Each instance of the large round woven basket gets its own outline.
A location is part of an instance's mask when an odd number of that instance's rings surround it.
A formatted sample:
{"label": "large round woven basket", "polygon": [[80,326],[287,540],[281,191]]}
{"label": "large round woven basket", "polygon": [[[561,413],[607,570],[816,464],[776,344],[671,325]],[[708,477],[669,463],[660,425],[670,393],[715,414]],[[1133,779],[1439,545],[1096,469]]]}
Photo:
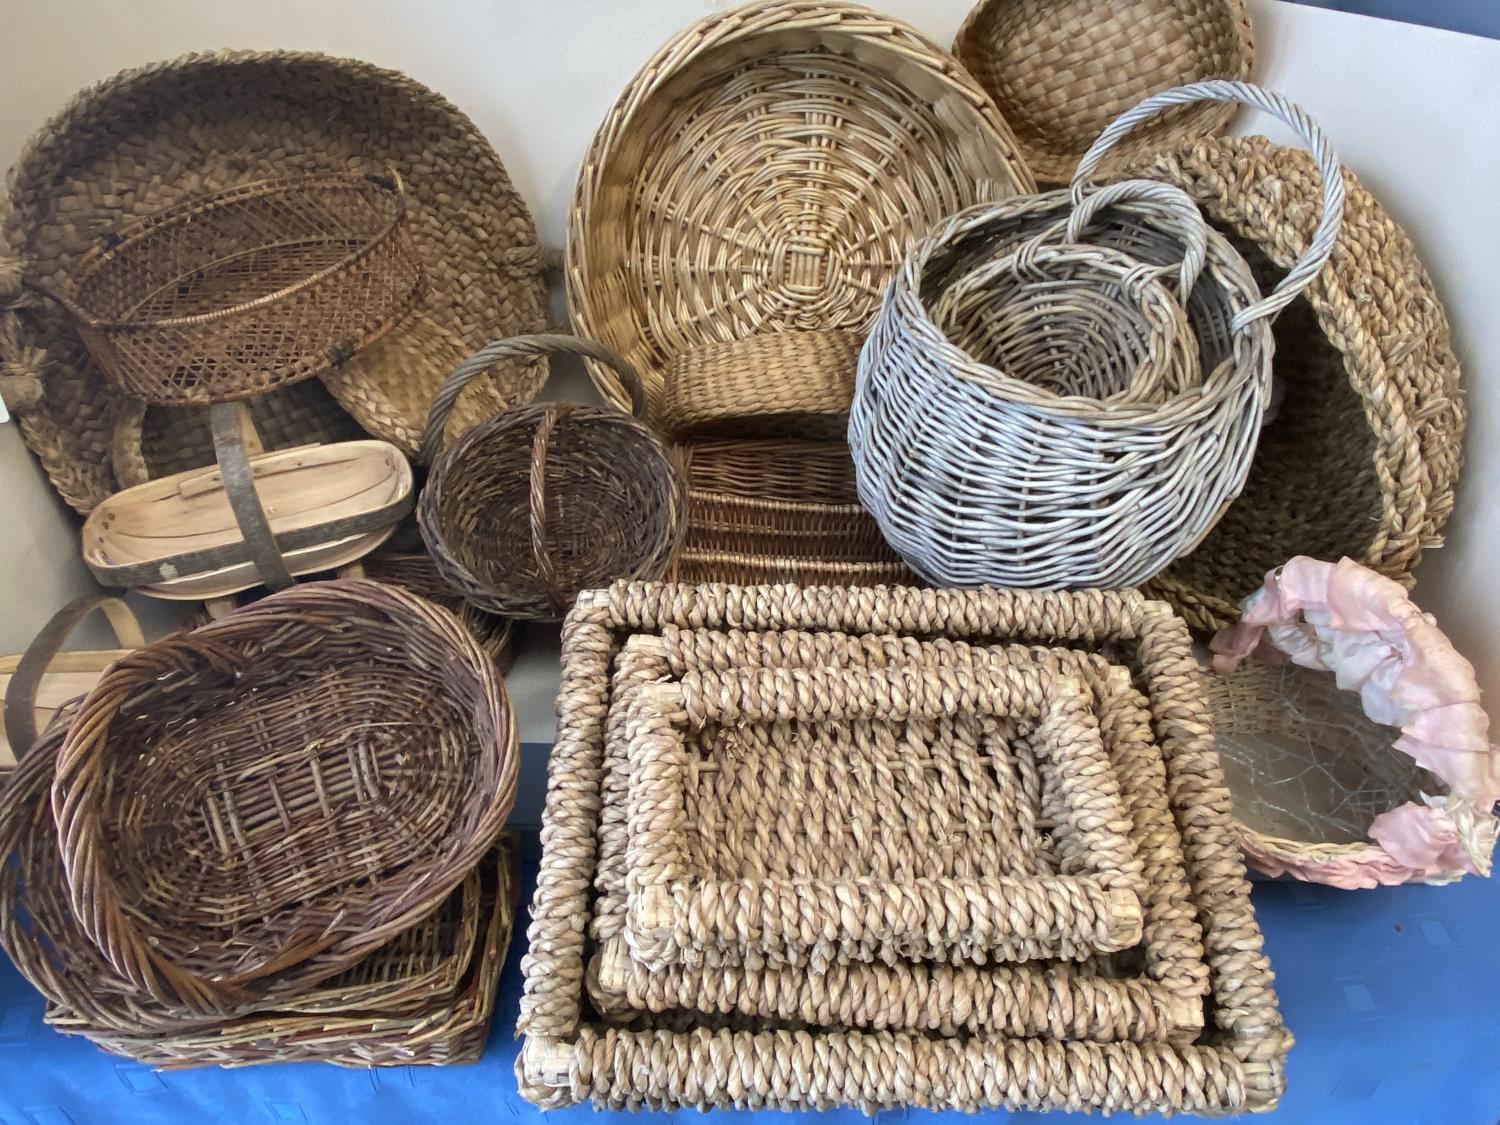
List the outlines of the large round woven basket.
{"label": "large round woven basket", "polygon": [[436,910],[494,844],[514,800],[519,750],[507,695],[490,659],[453,615],[404,590],[364,580],[345,580],[288,589],[191,632],[175,634],[117,660],[85,699],[60,751],[51,795],[75,918],[124,980],[160,1003],[217,1015],[246,999],[298,994],[342,970]]}
{"label": "large round woven basket", "polygon": [[[955,38],[953,52],[993,97],[1013,129],[1025,160],[1043,183],[1067,183],[1086,149],[1106,125],[1145,97],[1173,87],[1211,78],[1247,80],[1251,77],[1253,46],[1251,23],[1242,0],[979,0]],[[1115,155],[1115,161],[1150,155],[1178,142],[1216,133],[1229,123],[1238,107],[1224,102],[1180,107],[1143,128]]]}
{"label": "large round woven basket", "polygon": [[[398,172],[407,188],[409,232],[431,282],[416,311],[384,338],[322,378],[337,402],[317,383],[283,388],[256,401],[255,423],[269,449],[356,437],[361,426],[415,454],[430,399],[449,370],[485,339],[541,328],[545,312],[534,225],[497,155],[470,120],[441,96],[403,75],[359,61],[295,52],[214,52],[129,70],[81,92],[32,137],[10,174],[0,220],[0,390],[53,483],[72,506],[86,512],[119,487],[111,467],[111,439],[125,405],[87,356],[67,314],[23,290],[23,281],[57,287],[91,248],[120,227],[193,197],[274,176],[322,172]],[[207,426],[196,411],[152,409],[140,424],[143,455],[152,478],[212,462]],[[453,413],[457,429],[534,395],[545,373],[540,363],[525,361],[501,368]]]}
{"label": "large round woven basket", "polygon": [[[1239,618],[1239,599],[1270,570],[1294,555],[1352,559],[1408,585],[1422,550],[1440,545],[1461,466],[1466,414],[1448,318],[1413,241],[1364,185],[1346,170],[1347,195],[1343,227],[1329,263],[1275,324],[1275,371],[1279,403],[1265,425],[1243,492],[1198,548],[1157,578],[1149,587],[1199,629],[1219,628]],[[1177,184],[1196,200],[1209,220],[1237,246],[1264,282],[1304,253],[1317,214],[1321,183],[1315,163],[1306,153],[1254,136],[1199,141],[1134,166],[1130,172]]]}
{"label": "large round woven basket", "polygon": [[[894,278],[862,357],[849,434],[862,498],[890,542],[921,576],[940,585],[1042,588],[1137,586],[1195,547],[1242,488],[1271,391],[1271,321],[1322,266],[1339,229],[1343,186],[1337,159],[1306,113],[1278,96],[1241,83],[1206,82],[1152,96],[1109,127],[1081,161],[1073,189],[977,207],[951,218],[914,249]],[[1207,231],[1192,200],[1170,185],[1134,180],[1091,191],[1089,175],[1118,138],[1162,109],[1205,99],[1250,103],[1289,123],[1308,139],[1326,176],[1317,235],[1274,292],[1263,298],[1244,261],[1223,236]],[[976,298],[979,315],[970,324],[966,311]]]}
{"label": "large round woven basket", "polygon": [[[888,275],[910,243],[938,219],[964,206],[1031,190],[1033,182],[1004,120],[986,94],[948,54],[901,23],[862,7],[825,0],[774,0],[711,15],[666,43],[636,75],[604,119],[584,159],[569,218],[566,286],[578,331],[615,351],[642,373],[654,419],[668,361],[696,345],[786,329],[868,329]],[[590,371],[605,396],[624,407],[625,391],[608,368],[591,362]]]}

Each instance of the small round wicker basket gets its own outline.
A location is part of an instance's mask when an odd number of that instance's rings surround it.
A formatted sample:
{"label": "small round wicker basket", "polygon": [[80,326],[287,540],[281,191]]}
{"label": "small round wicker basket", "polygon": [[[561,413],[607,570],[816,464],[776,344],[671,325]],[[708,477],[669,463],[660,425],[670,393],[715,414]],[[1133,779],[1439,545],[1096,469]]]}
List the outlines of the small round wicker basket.
{"label": "small round wicker basket", "polygon": [[[947,52],[892,18],[838,0],[771,0],[714,13],[670,40],[638,71],[602,122],[584,159],[569,218],[566,281],[577,331],[618,353],[642,374],[653,422],[660,411],[665,370],[673,358],[701,344],[791,329],[868,329],[890,271],[923,230],[958,208],[1031,190],[1035,184],[994,102]],[[607,363],[587,364],[603,395],[623,408],[630,396]]]}
{"label": "small round wicker basket", "polygon": [[434,402],[422,449],[433,461],[416,511],[422,536],[443,580],[457,593],[486,612],[523,619],[560,619],[580,592],[620,578],[655,579],[665,571],[681,541],[686,513],[686,488],[678,462],[643,423],[615,408],[548,402],[512,409],[469,429],[439,454],[448,408],[467,383],[501,360],[562,351],[611,366],[632,390],[636,413],[644,411],[643,391],[631,366],[598,344],[567,335],[541,334],[498,341],[480,350],[452,373]]}

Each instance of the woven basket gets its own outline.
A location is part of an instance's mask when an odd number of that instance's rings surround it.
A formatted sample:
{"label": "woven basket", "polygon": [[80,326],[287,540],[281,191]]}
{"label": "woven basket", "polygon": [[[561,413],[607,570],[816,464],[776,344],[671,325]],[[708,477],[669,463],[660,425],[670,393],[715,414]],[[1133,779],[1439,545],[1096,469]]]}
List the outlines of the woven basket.
{"label": "woven basket", "polygon": [[579,591],[604,585],[619,577],[659,578],[681,543],[686,506],[684,481],[676,461],[642,422],[613,408],[549,402],[507,411],[469,430],[438,456],[440,441],[452,402],[465,386],[498,360],[560,351],[611,364],[634,386],[636,415],[645,407],[637,375],[624,362],[597,344],[570,336],[545,334],[512,338],[487,345],[454,371],[434,401],[422,449],[433,461],[417,510],[422,537],[446,585],[482,611],[525,619],[557,619],[566,613]]}
{"label": "woven basket", "polygon": [[[349,413],[312,382],[278,390],[255,403],[256,427],[271,450],[360,436],[359,423],[414,455],[432,396],[450,369],[487,339],[541,328],[546,313],[534,226],[496,154],[469,119],[431,90],[395,72],[356,61],[298,52],[217,52],[197,54],[121,73],[82,92],[32,137],[12,171],[0,210],[0,391],[54,484],[72,506],[86,512],[118,488],[109,453],[118,415],[129,412],[85,352],[70,317],[51,304],[27,300],[22,282],[61,287],[89,249],[110,232],[191,198],[274,176],[352,171],[401,174],[408,192],[408,230],[431,283],[416,311],[383,339],[323,378]],[[140,444],[149,470],[126,484],[211,463],[206,426],[179,410],[155,409],[146,414]],[[456,430],[534,396],[546,372],[538,362],[498,367],[493,380],[472,389],[452,417]]]}
{"label": "woven basket", "polygon": [[494,663],[497,671],[503,675],[514,665],[519,646],[518,630],[515,621],[483,612],[455,594],[444,582],[436,564],[429,555],[418,552],[380,551],[362,560],[364,576],[383,583],[398,586],[439,605],[455,615],[468,629]]}
{"label": "woven basket", "polygon": [[[1105,5],[1083,0],[979,0],[959,30],[952,51],[994,99],[1014,131],[1024,159],[1043,183],[1067,183],[1092,140],[1113,119],[1146,97],[1175,86],[1212,78],[1249,80],[1253,61],[1252,28],[1243,0],[1113,0]],[[1151,124],[1117,152],[1116,160],[1149,155],[1178,142],[1218,133],[1233,119],[1235,105],[1206,103],[1179,109]]]}
{"label": "woven basket", "polygon": [[[1271,569],[1299,553],[1325,559],[1349,557],[1408,586],[1422,550],[1440,545],[1461,466],[1466,414],[1448,320],[1432,281],[1409,237],[1362,184],[1346,171],[1348,192],[1343,225],[1330,262],[1275,324],[1275,369],[1281,403],[1265,425],[1242,494],[1197,549],[1154,580],[1149,591],[1168,601],[1197,629],[1217,629],[1239,619],[1239,599]],[[1306,252],[1323,186],[1315,162],[1306,154],[1254,136],[1202,141],[1136,164],[1131,171],[1175,184],[1193,196],[1210,220],[1243,252],[1259,278],[1267,279]]]}
{"label": "woven basket", "polygon": [[[1018,645],[986,651],[958,642],[823,632],[747,633],[662,627],[659,649],[646,648],[647,637],[626,638],[612,679],[600,791],[597,891],[590,930],[598,948],[589,961],[588,988],[594,1007],[612,1021],[627,1022],[638,1011],[726,1014],[815,1027],[951,1035],[987,1033],[1065,1039],[1191,1043],[1203,1029],[1207,977],[1202,934],[1192,908],[1179,837],[1167,799],[1167,780],[1146,700],[1131,686],[1129,671],[1093,654]],[[690,671],[753,667],[846,669],[855,672],[938,665],[953,675],[997,659],[1040,667],[1055,679],[1076,679],[1085,686],[1130,818],[1130,841],[1144,867],[1143,944],[1122,959],[1104,957],[1085,962],[947,964],[899,959],[887,963],[833,962],[811,978],[805,968],[770,969],[745,957],[705,968],[650,969],[634,957],[626,942],[628,829],[625,807],[631,785],[629,712],[636,685],[682,678]]]}
{"label": "woven basket", "polygon": [[[887,539],[920,575],[936,583],[1020,588],[1119,587],[1141,584],[1196,546],[1241,490],[1271,391],[1271,319],[1306,286],[1328,258],[1342,215],[1342,181],[1337,159],[1306,113],[1278,96],[1244,84],[1210,82],[1155,95],[1109,126],[1080,164],[1073,189],[978,207],[950,219],[913,250],[891,284],[879,320],[864,351],[849,433],[861,496]],[[1176,188],[1132,180],[1090,193],[1086,185],[1099,159],[1138,122],[1172,105],[1237,101],[1258,107],[1296,127],[1314,148],[1326,180],[1317,236],[1273,294],[1262,299],[1246,265],[1224,238],[1205,230],[1196,209]],[[1120,250],[1138,264],[1109,282],[1077,272],[1080,244],[1101,246],[1100,265],[1117,271]],[[1150,267],[1175,278],[1186,326],[1158,319],[1163,292]],[[975,283],[996,302],[978,327],[963,319]],[[1054,309],[1053,291],[1079,282],[1105,305],[1096,309],[1076,299]],[[1182,332],[1187,332],[1198,372],[1182,369]],[[1176,341],[1180,354],[1161,354]]]}
{"label": "woven basket", "polygon": [[488,658],[453,615],[395,587],[352,580],[301,586],[272,596],[190,633],[175,634],[116,661],[85,701],[60,751],[52,799],[73,913],[122,979],[160,1003],[218,1016],[237,1003],[297,994],[340,972],[436,909],[492,845],[514,800],[518,745],[504,688]]}
{"label": "woven basket", "polygon": [[248,397],[328,371],[393,328],[421,297],[427,282],[406,228],[406,207],[399,176],[321,173],[252,183],[192,199],[115,232],[83,258],[66,291],[49,294],[70,312],[93,359],[124,395],[147,402],[171,405],[204,404]]}
{"label": "woven basket", "polygon": [[692,669],[672,684],[666,641],[644,636],[627,642],[622,662],[648,648],[658,659],[628,688],[627,904],[625,934],[632,958],[650,971],[680,965],[810,966],[815,973],[835,963],[925,959],[973,962],[1051,957],[1077,959],[1133,947],[1141,940],[1141,874],[1117,783],[1080,682],[1051,676],[1046,666],[1002,659],[879,670],[750,666],[726,672]]}
{"label": "woven basket", "polygon": [[[584,1100],[611,1107],[736,1106],[747,1108],[811,1108],[831,1105],[1107,1109],[1227,1112],[1273,1107],[1283,1086],[1283,1061],[1291,1039],[1281,1024],[1229,819],[1229,800],[1214,758],[1189,637],[1165,607],[1128,592],[1057,595],[951,591],[701,587],[622,584],[581,598],[565,628],[559,738],[549,765],[545,847],[532,917],[520,1027],[527,1038],[517,1065],[523,1096],[548,1109]],[[1189,908],[1203,928],[1210,1024],[1194,1044],[1061,1042],[994,1033],[966,1036],[781,1027],[772,1022],[638,1014],[623,1028],[587,1016],[585,985],[591,895],[610,797],[602,790],[611,665],[632,633],[659,633],[672,624],[698,629],[740,628],[961,637],[1104,649],[1145,684],[1192,895]]]}
{"label": "woven basket", "polygon": [[662,427],[675,439],[718,437],[843,440],[854,389],[861,338],[856,333],[840,330],[770,332],[733,341],[700,345],[675,357],[667,367],[661,410]]}
{"label": "woven basket", "polygon": [[[676,357],[702,344],[795,329],[867,329],[876,312],[881,288],[910,243],[933,223],[962,206],[1030,190],[1034,184],[1004,120],[986,95],[948,54],[901,23],[859,6],[823,0],[772,0],[710,15],[663,46],[634,77],[601,123],[584,160],[570,212],[565,279],[577,330],[626,358],[644,378],[653,420],[660,414],[666,366]],[[588,364],[603,395],[624,408],[629,394],[606,364]]]}
{"label": "woven basket", "polygon": [[688,482],[688,517],[683,545],[668,575],[681,582],[721,581],[748,584],[787,583],[863,586],[919,581],[884,540],[875,521],[858,501],[849,449],[841,442],[727,439],[692,442],[678,448]]}

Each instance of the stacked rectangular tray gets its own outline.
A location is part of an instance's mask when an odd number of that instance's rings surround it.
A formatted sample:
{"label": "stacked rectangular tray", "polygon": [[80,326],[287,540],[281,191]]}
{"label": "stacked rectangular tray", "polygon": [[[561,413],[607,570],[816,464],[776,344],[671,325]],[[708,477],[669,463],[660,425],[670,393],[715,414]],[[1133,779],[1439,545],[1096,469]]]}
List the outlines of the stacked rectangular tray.
{"label": "stacked rectangular tray", "polygon": [[[1290,1037],[1281,1023],[1238,852],[1185,627],[1166,607],[1128,592],[1043,593],[623,584],[582,598],[565,629],[559,737],[552,761],[520,1027],[528,1038],[518,1064],[522,1092],[538,1105],[807,1107],[1050,1108],[1224,1112],[1270,1109],[1279,1097]],[[911,739],[911,698],[888,692],[892,680],[946,682],[955,722],[993,689],[995,668],[1023,669],[1032,682],[1075,683],[1113,774],[1128,849],[1118,858],[1117,889],[1138,889],[1143,940],[1123,953],[1056,949],[1074,959],[1010,960],[1038,949],[906,948],[850,940],[864,915],[822,916],[815,898],[802,902],[801,954],[762,942],[756,913],[773,883],[803,886],[801,863],[826,864],[842,851],[812,842],[851,808],[867,808],[882,843],[857,854],[871,877],[871,857],[923,838],[891,803],[954,802],[973,782],[935,787],[849,785],[859,801],[830,801],[832,764],[751,803],[715,796],[717,781],[681,783],[682,770],[740,768],[763,726],[797,757],[796,724],[896,721]],[[739,885],[724,910],[688,912],[692,923],[638,931],[642,906],[655,919],[663,900],[708,874]],[[948,878],[979,853],[939,846],[931,834],[895,878],[881,867],[879,885],[909,887],[926,854]],[[765,836],[798,819],[764,803],[799,799],[812,814],[801,839],[768,847]],[[888,694],[856,719],[828,684],[885,685]],[[689,754],[650,748],[650,705],[682,729]],[[1048,846],[1082,870],[1050,803]],[[736,876],[708,845],[727,840],[752,865]],[[869,733],[833,741],[839,755],[881,744]],[[660,781],[635,774],[664,764],[680,780],[648,797]],[[791,850],[775,871],[753,868],[779,848]],[[1015,724],[1001,736],[1019,762]],[[1108,927],[1093,931],[1096,948],[1109,949]],[[942,751],[929,728],[916,741]],[[736,823],[761,834],[747,845]],[[652,854],[653,838],[676,845]]]}

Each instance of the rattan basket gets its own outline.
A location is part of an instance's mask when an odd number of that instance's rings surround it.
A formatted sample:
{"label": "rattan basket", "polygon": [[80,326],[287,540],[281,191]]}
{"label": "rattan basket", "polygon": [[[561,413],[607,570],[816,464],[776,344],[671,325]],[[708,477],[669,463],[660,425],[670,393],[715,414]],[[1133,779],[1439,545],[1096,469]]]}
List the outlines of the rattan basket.
{"label": "rattan basket", "polygon": [[612,366],[637,390],[633,400],[637,415],[645,408],[638,378],[629,365],[597,344],[571,336],[542,334],[501,340],[486,346],[453,372],[435,401],[422,449],[434,459],[417,510],[422,537],[446,585],[486,612],[526,619],[556,619],[564,615],[579,592],[621,578],[657,578],[666,570],[681,541],[686,508],[683,477],[676,460],[642,422],[613,408],[550,402],[510,410],[470,429],[438,456],[438,448],[451,404],[464,387],[500,359],[560,352],[584,356]]}
{"label": "rattan basket", "polygon": [[1080,959],[1133,947],[1141,940],[1142,875],[1115,777],[1082,685],[1041,665],[1005,658],[877,669],[776,667],[760,656],[731,671],[692,668],[670,683],[669,639],[644,637],[628,640],[621,658],[642,671],[629,686],[625,936],[633,959],[649,971],[680,965],[825,968],[836,963],[928,959],[959,963],[1045,958]]}
{"label": "rattan basket", "polygon": [[[1131,686],[1129,672],[1094,654],[1016,645],[987,650],[956,642],[830,632],[764,633],[683,629],[663,624],[659,643],[667,664],[644,636],[626,638],[612,680],[602,774],[596,889],[590,932],[598,948],[590,957],[587,982],[591,1001],[608,1020],[626,1023],[639,1011],[662,1014],[688,1012],[848,1030],[918,1032],[947,1036],[984,1033],[1103,1042],[1148,1041],[1191,1043],[1203,1029],[1208,967],[1183,865],[1182,846],[1167,799],[1167,780],[1146,699]],[[856,672],[935,665],[955,675],[996,658],[1038,667],[1051,677],[1083,683],[1130,818],[1129,836],[1144,871],[1143,943],[1124,957],[1065,962],[955,964],[897,959],[884,963],[834,962],[812,977],[805,968],[771,969],[748,957],[708,967],[648,968],[634,958],[625,940],[628,841],[625,805],[630,788],[628,715],[633,685],[684,677],[690,670],[756,667],[845,669]]]}
{"label": "rattan basket", "polygon": [[[1113,0],[1105,5],[1084,0],[979,0],[959,30],[952,51],[994,99],[1014,131],[1024,159],[1043,183],[1067,183],[1091,142],[1109,122],[1147,96],[1180,85],[1213,78],[1249,80],[1253,61],[1252,27],[1243,0]],[[1179,109],[1144,128],[1115,154],[1116,161],[1156,153],[1177,142],[1217,133],[1233,119],[1235,105],[1204,103]]]}
{"label": "rattan basket", "polygon": [[733,341],[700,345],[676,356],[667,367],[661,410],[661,427],[678,440],[710,437],[843,440],[854,389],[861,338],[857,333],[837,329],[765,333]]}
{"label": "rattan basket", "polygon": [[[396,170],[407,186],[407,231],[430,281],[425,298],[396,329],[322,379],[338,398],[314,381],[283,387],[254,402],[255,424],[269,450],[360,437],[361,425],[414,455],[432,396],[450,370],[486,339],[541,329],[546,319],[533,221],[492,148],[471,121],[437,93],[399,73],[356,61],[310,53],[227,51],[195,54],[123,72],[82,91],[33,135],[11,171],[0,212],[0,392],[53,483],[71,505],[85,513],[120,486],[212,463],[206,428],[194,413],[153,407],[143,418],[116,393],[83,347],[71,317],[49,302],[31,299],[22,282],[61,288],[101,236],[196,196],[223,191],[273,176]],[[490,379],[474,386],[452,415],[456,431],[535,395],[545,374],[543,364],[528,361],[498,366]],[[117,419],[131,413],[144,468],[118,482],[110,458]]]}
{"label": "rattan basket", "polygon": [[858,586],[920,582],[883,538],[873,518],[859,502],[848,447],[841,442],[755,439],[747,440],[720,439],[686,443],[678,448],[688,482],[688,517],[683,545],[668,573],[673,580],[685,582],[719,581],[752,584],[788,582]]}
{"label": "rattan basket", "polygon": [[[893,281],[864,352],[849,433],[861,498],[892,545],[923,578],[936,583],[1024,588],[1124,587],[1142,583],[1197,546],[1242,488],[1271,392],[1271,319],[1309,283],[1327,260],[1341,221],[1343,190],[1339,163],[1314,123],[1286,99],[1242,83],[1209,82],[1154,95],[1107,128],[1084,158],[1073,189],[973,208],[949,219],[912,251]],[[1089,176],[1117,139],[1164,108],[1205,100],[1244,102],[1287,122],[1308,140],[1326,177],[1317,234],[1275,291],[1263,299],[1246,263],[1223,237],[1204,231],[1202,217],[1180,191],[1154,182],[1128,181],[1090,192]],[[976,326],[963,315],[975,281],[992,302]],[[1077,297],[1053,308],[1060,285],[1077,285],[1106,304],[1092,308]],[[1153,270],[1175,278],[1180,306],[1177,320]],[[1092,257],[1107,273],[1078,274],[1079,259]]]}
{"label": "rattan basket", "polygon": [[207,1015],[221,1015],[238,1003],[298,994],[337,974],[436,909],[494,843],[514,799],[519,744],[504,688],[488,657],[453,615],[401,589],[363,580],[345,580],[285,590],[191,632],[176,634],[123,657],[106,672],[78,712],[59,754],[52,802],[73,913],[122,979],[157,1002]]}
{"label": "rattan basket", "polygon": [[[1187,631],[1164,606],[1131,593],[1033,594],[987,591],[855,590],[622,584],[581,598],[565,628],[559,738],[550,762],[544,854],[532,915],[520,1028],[527,1037],[517,1066],[523,1095],[547,1109],[585,1100],[609,1107],[738,1106],[745,1108],[811,1108],[837,1105],[975,1108],[1050,1108],[1227,1112],[1272,1108],[1281,1092],[1289,1037],[1281,1023],[1229,818],[1229,800],[1215,759]],[[696,629],[805,630],[816,634],[879,633],[1068,646],[1106,652],[1145,685],[1191,892],[1186,908],[1202,926],[1210,998],[1205,1031],[1191,1046],[1157,1042],[1062,1042],[998,1033],[958,1036],[809,1027],[793,1031],[774,1021],[724,1020],[711,1016],[637,1014],[621,1027],[589,1014],[585,991],[592,895],[610,801],[603,770],[611,701],[610,668],[631,634],[661,632],[671,624]]]}
{"label": "rattan basket", "polygon": [[406,228],[406,204],[397,175],[323,173],[261,181],[192,199],[112,233],[83,258],[66,289],[48,293],[69,311],[94,361],[125,396],[162,405],[204,404],[244,398],[323,373],[347,359],[394,327],[426,290],[426,279]]}
{"label": "rattan basket", "polygon": [[[638,71],[602,122],[585,157],[570,212],[565,276],[577,330],[618,353],[642,373],[653,419],[660,414],[666,367],[678,355],[704,344],[793,329],[867,329],[876,312],[881,287],[911,242],[936,221],[960,207],[1033,189],[1006,123],[984,92],[947,53],[896,20],[837,0],[771,0],[712,14],[670,40]],[[588,364],[603,395],[624,408],[629,394],[606,364]]]}
{"label": "rattan basket", "polygon": [[[1154,580],[1149,590],[1169,602],[1197,629],[1216,629],[1239,619],[1239,601],[1271,569],[1299,553],[1325,559],[1349,557],[1408,586],[1422,550],[1440,545],[1462,463],[1466,413],[1447,315],[1414,243],[1369,190],[1346,170],[1347,196],[1343,226],[1329,263],[1275,323],[1275,374],[1281,402],[1263,428],[1242,494],[1197,549]],[[1323,185],[1313,158],[1259,136],[1200,141],[1134,165],[1131,172],[1179,185],[1199,203],[1208,219],[1228,236],[1263,281],[1293,263],[1309,247]]]}

